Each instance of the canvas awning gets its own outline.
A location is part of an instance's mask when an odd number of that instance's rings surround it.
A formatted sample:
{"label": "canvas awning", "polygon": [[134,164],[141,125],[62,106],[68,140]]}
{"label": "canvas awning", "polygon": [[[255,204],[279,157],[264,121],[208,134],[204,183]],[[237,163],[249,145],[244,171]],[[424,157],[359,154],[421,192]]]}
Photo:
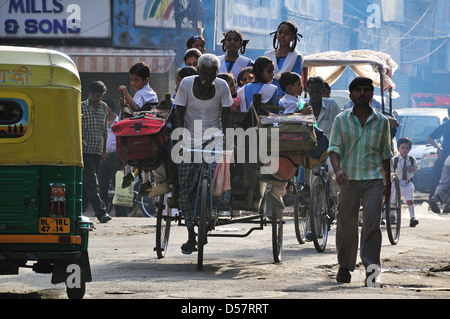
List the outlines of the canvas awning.
{"label": "canvas awning", "polygon": [[[331,51],[309,55],[304,57],[303,67],[308,69],[307,72],[308,76],[320,76],[330,85],[334,83],[342,74],[345,70],[347,66],[351,68],[357,76],[367,77],[373,80],[374,86],[381,87],[381,83],[384,90],[391,89],[395,89],[395,84],[392,80],[392,76],[398,67],[397,63],[387,54],[369,50],[354,50],[345,52]],[[397,94],[393,92],[393,97]],[[382,78],[382,84],[380,78]]]}
{"label": "canvas awning", "polygon": [[170,68],[175,59],[176,54],[174,50],[161,50],[139,49],[123,49],[95,47],[56,46],[46,48],[62,52],[71,57],[80,72],[104,72],[109,73],[128,72],[131,66],[138,62],[146,62],[150,67],[152,73],[166,73]]}

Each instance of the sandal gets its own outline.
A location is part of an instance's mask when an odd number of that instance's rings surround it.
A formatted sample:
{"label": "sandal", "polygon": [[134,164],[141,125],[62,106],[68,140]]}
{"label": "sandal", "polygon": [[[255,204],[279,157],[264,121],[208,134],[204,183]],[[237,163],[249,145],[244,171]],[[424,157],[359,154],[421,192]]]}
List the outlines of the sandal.
{"label": "sandal", "polygon": [[192,254],[192,252],[197,251],[196,244],[197,246],[197,242],[196,241],[194,242],[192,241],[188,241],[181,246],[181,250],[183,254]]}
{"label": "sandal", "polygon": [[426,202],[428,202],[430,206],[432,211],[437,214],[441,214],[441,212],[436,201],[437,200],[431,199]]}

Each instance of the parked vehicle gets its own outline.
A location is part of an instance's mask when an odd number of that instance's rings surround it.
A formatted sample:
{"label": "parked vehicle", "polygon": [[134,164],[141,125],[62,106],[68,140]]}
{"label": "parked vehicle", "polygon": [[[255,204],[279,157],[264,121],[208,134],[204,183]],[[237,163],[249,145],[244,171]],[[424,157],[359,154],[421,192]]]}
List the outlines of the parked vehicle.
{"label": "parked vehicle", "polygon": [[395,110],[394,113],[400,124],[396,136],[397,140],[402,137],[409,137],[412,141],[412,148],[409,154],[415,157],[419,165],[419,170],[414,173],[414,184],[416,191],[425,193],[429,192],[430,179],[435,178],[440,179],[436,176],[431,176],[431,172],[438,156],[436,148],[428,142],[427,137],[433,130],[446,121],[449,120],[447,108],[404,108]]}
{"label": "parked vehicle", "polygon": [[81,127],[81,84],[77,68],[69,57],[57,51],[41,49],[0,46],[0,262],[0,274],[18,274],[20,267],[32,268],[35,272],[52,274],[51,283],[66,283],[68,298],[83,298],[85,291],[85,283],[92,281],[88,252],[88,235],[93,225],[86,217],[82,216],[82,173],[83,169]]}

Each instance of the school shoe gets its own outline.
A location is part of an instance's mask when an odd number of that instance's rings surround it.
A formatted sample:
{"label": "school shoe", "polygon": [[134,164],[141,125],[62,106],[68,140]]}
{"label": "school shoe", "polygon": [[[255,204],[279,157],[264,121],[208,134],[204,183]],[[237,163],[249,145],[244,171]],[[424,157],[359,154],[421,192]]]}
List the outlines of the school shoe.
{"label": "school shoe", "polygon": [[130,172],[124,176],[122,183],[122,188],[126,188],[130,186],[134,180],[134,177],[132,173]]}
{"label": "school shoe", "polygon": [[450,207],[444,207],[443,211],[441,212],[445,214],[450,213]]}
{"label": "school shoe", "polygon": [[351,275],[349,269],[343,267],[339,267],[338,272],[336,276],[336,281],[340,283],[350,283],[351,281]]}
{"label": "school shoe", "polygon": [[152,189],[148,195],[148,197],[155,197],[163,195],[167,193],[171,192],[171,190],[168,183],[166,182],[162,182],[160,183],[156,183],[156,186]]}
{"label": "school shoe", "polygon": [[414,227],[419,223],[418,220],[414,219],[416,218],[411,218],[410,221],[410,227]]}
{"label": "school shoe", "polygon": [[147,196],[152,189],[152,185],[150,181],[148,181],[144,183],[139,187],[139,190],[137,196],[139,198],[143,198],[141,197]]}

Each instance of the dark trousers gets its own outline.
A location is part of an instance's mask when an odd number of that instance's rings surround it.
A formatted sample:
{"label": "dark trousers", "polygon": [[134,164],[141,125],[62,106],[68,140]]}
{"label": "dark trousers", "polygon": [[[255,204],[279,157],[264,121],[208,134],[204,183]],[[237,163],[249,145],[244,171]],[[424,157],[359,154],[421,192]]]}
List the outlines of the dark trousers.
{"label": "dark trousers", "polygon": [[[108,195],[110,184],[115,188],[115,177],[116,173],[120,168],[120,166],[117,152],[110,152],[107,156],[104,162],[100,163],[97,176],[98,180],[99,190],[99,194],[101,199],[108,208],[111,200]],[[127,216],[127,212],[128,208],[121,206],[115,206],[116,214],[118,216]]]}
{"label": "dark trousers", "polygon": [[84,164],[83,173],[83,212],[87,209],[89,202],[91,203],[95,213],[95,216],[100,220],[106,213],[106,207],[104,203],[100,197],[98,184],[97,179],[97,174],[101,159],[101,155],[93,154],[83,153],[83,160]]}

